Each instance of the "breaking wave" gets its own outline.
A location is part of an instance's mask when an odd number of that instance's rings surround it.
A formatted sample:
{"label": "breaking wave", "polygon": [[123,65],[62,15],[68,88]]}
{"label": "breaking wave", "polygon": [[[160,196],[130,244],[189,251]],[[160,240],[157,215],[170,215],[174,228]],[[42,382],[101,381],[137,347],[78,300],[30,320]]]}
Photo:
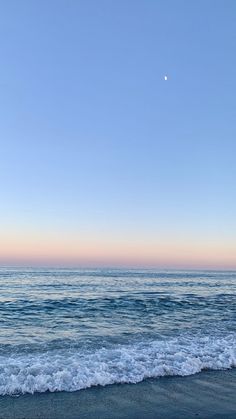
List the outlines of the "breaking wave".
{"label": "breaking wave", "polygon": [[83,350],[77,348],[56,349],[43,352],[39,352],[5,355],[0,357],[0,395],[7,395],[40,392],[75,391],[98,385],[103,386],[116,383],[137,383],[147,378],[166,376],[185,376],[197,373],[206,369],[228,369],[236,366],[236,335],[232,333],[224,337],[204,336],[185,336],[163,340],[152,340]]}

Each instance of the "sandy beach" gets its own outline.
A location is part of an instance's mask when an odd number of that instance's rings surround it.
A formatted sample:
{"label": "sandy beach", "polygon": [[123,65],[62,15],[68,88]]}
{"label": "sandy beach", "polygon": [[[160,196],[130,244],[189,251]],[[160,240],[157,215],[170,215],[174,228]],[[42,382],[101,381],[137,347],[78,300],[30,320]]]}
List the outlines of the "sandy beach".
{"label": "sandy beach", "polygon": [[103,387],[99,386],[77,392],[39,393],[32,395],[27,394],[17,397],[4,396],[0,398],[0,419],[75,419],[93,419],[130,418],[134,419],[145,418],[151,419],[158,418],[176,419],[181,418],[224,419],[236,417],[236,402],[235,398],[236,386],[236,369],[224,371],[206,371],[189,377],[166,377],[158,379],[147,380],[138,384],[122,384]]}

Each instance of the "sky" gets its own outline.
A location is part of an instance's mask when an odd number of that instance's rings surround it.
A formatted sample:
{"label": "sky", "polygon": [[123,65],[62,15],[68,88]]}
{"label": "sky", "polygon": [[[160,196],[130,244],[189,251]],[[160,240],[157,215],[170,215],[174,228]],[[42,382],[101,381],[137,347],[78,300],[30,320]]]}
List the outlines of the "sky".
{"label": "sky", "polygon": [[235,24],[236,4],[235,0],[118,0],[44,0],[37,2],[29,0],[3,0],[0,4],[0,265],[47,266],[111,266],[207,269],[236,269],[236,28]]}

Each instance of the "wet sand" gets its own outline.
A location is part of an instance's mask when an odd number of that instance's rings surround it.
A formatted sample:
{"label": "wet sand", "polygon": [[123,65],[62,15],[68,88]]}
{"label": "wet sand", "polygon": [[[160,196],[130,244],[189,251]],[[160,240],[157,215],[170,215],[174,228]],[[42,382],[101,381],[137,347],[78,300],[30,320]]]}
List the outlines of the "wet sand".
{"label": "wet sand", "polygon": [[114,385],[103,387],[96,387],[71,393],[62,392],[54,393],[40,393],[32,395],[27,394],[17,397],[4,396],[0,397],[0,419],[78,419],[109,419],[116,418],[147,419],[162,418],[173,419],[184,418],[189,419],[193,418],[236,419],[236,369],[226,371],[208,371],[188,377],[165,377],[157,379],[149,379],[136,385],[132,384]]}

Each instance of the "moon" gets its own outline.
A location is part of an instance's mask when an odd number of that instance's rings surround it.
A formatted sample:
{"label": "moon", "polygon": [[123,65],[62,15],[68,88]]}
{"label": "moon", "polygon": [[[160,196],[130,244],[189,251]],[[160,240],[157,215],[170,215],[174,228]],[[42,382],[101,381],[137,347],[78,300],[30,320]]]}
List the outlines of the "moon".
{"label": "moon", "polygon": [[166,75],[164,77],[165,82],[166,80],[167,82],[167,78],[168,79]]}

